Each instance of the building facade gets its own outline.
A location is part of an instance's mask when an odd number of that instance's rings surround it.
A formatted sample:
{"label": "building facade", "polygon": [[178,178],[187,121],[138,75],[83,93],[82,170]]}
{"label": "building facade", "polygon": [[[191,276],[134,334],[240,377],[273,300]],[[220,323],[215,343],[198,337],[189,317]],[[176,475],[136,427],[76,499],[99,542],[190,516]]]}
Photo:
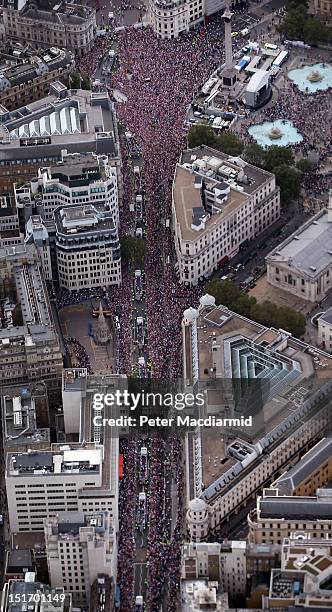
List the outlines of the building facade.
{"label": "building facade", "polygon": [[114,165],[118,171],[119,192],[121,192],[121,159],[115,109],[107,91],[101,92],[93,92],[85,90],[70,90],[58,80],[51,84],[49,95],[35,102],[11,111],[5,108],[0,108],[0,192],[13,193],[13,184],[18,182],[23,183],[37,176],[40,168],[50,167],[62,161],[64,150],[68,153],[94,153],[102,156],[107,154],[110,165]]}
{"label": "building facade", "polygon": [[317,321],[318,325],[318,334],[317,341],[318,345],[325,350],[330,353],[332,352],[332,308],[329,308],[326,312],[319,317]]}
{"label": "building facade", "polygon": [[267,271],[267,279],[270,284],[303,299],[314,303],[323,299],[331,287],[332,271],[332,191],[330,191],[328,209],[324,209],[305,223],[266,257]]}
{"label": "building facade", "polygon": [[328,23],[330,22],[332,15],[332,1],[330,0],[314,0],[313,5],[314,13],[323,20]]}
{"label": "building facade", "polygon": [[[14,302],[8,296],[6,309],[5,324],[0,331],[0,382],[7,384],[22,384],[42,380],[46,383],[49,389],[59,388],[61,382],[63,359],[57,332],[54,322],[43,273],[36,250],[33,245],[19,245],[19,246],[0,249],[0,283],[2,295],[9,295],[14,296]],[[16,325],[17,315],[22,320]]]}
{"label": "building facade", "polygon": [[106,211],[103,205],[85,204],[87,205],[75,205],[57,209],[54,215],[56,227],[56,251],[59,282],[60,287],[73,291],[77,291],[83,288],[121,286],[121,260],[120,243],[117,229],[114,223],[112,213]]}
{"label": "building facade", "polygon": [[75,64],[72,54],[68,51],[54,47],[47,49],[42,53],[38,53],[26,55],[22,50],[18,51],[14,47],[6,48],[0,49],[0,60],[2,64],[2,68],[0,78],[0,104],[10,110],[22,106],[47,95],[51,83],[59,79],[67,84],[69,75],[73,69]]}
{"label": "building facade", "polygon": [[150,0],[149,5],[150,21],[153,29],[158,38],[165,39],[172,39],[177,38],[182,32],[188,32],[190,28],[196,25],[204,20],[204,0]]}
{"label": "building facade", "polygon": [[[185,311],[183,320],[184,378],[190,389],[206,389],[204,416],[212,415],[233,418],[247,410],[252,416],[251,433],[247,427],[240,428],[240,419],[235,419],[236,427],[228,426],[227,439],[210,431],[208,438],[200,428],[187,435],[186,448],[187,510],[187,524],[191,540],[201,542],[243,508],[293,460],[310,448],[314,441],[325,435],[332,414],[328,400],[331,384],[328,372],[332,365],[330,356],[301,342],[281,330],[266,328],[222,307],[216,308],[212,296],[202,296],[199,311],[192,308]],[[242,381],[240,390],[236,384],[226,385],[222,381],[233,381],[238,378]],[[254,392],[247,397],[249,382]],[[211,455],[218,457],[211,464]],[[275,425],[272,415],[280,423]]]}
{"label": "building facade", "polygon": [[45,543],[50,583],[53,588],[63,587],[65,592],[70,594],[75,605],[89,605],[91,586],[100,573],[116,579],[117,555],[116,536],[112,520],[107,512],[94,513],[64,512],[51,519],[45,521]]}
{"label": "building facade", "polygon": [[[44,518],[49,519],[55,516],[60,512],[108,512],[115,526],[117,525],[117,496],[105,485],[106,475],[111,469],[104,457],[103,445],[87,444],[85,447],[75,445],[60,447],[53,445],[51,451],[39,451],[27,453],[15,453],[7,455],[6,466],[6,485],[9,519],[11,532],[44,531]],[[110,460],[110,455],[108,451],[105,455]],[[111,475],[116,474],[114,466]]]}
{"label": "building facade", "polygon": [[80,56],[86,55],[92,49],[96,30],[96,12],[94,8],[73,3],[60,2],[60,4],[51,4],[46,8],[39,8],[32,3],[27,2],[18,11],[8,6],[3,11],[3,16],[6,38],[30,44],[34,46],[57,47],[64,48]]}
{"label": "building facade", "polygon": [[253,239],[280,217],[280,193],[273,174],[257,168],[245,162],[239,158],[235,159],[207,147],[201,147],[183,153],[180,164],[177,165],[173,184],[172,209],[174,235],[178,274],[181,282],[196,285],[199,280],[209,277],[221,264],[225,263],[239,252],[240,245]]}

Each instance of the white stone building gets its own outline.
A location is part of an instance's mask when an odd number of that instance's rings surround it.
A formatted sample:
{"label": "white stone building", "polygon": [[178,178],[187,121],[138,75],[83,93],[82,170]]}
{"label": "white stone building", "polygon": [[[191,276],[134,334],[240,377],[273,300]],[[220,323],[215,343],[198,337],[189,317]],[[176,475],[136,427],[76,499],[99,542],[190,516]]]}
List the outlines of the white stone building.
{"label": "white stone building", "polygon": [[177,260],[178,274],[181,282],[195,285],[200,280],[210,276],[220,263],[226,262],[237,254],[242,243],[252,240],[280,217],[280,192],[273,174],[248,164],[239,158],[234,158],[204,146],[183,153],[180,163],[177,165],[173,185],[172,210],[175,245]]}
{"label": "white stone building", "polygon": [[332,280],[332,189],[330,192],[328,210],[324,209],[307,221],[287,239],[266,256],[267,270],[267,279],[270,284],[310,302],[317,302],[323,299],[331,288]]}
{"label": "white stone building", "polygon": [[65,2],[55,4],[51,2],[48,10],[38,8],[32,4],[25,2],[18,10],[8,7],[3,9],[3,18],[6,37],[36,46],[55,47],[65,48],[81,56],[87,54],[93,47],[96,28],[96,12],[94,8],[73,3]]}
{"label": "white stone building", "polygon": [[154,31],[157,36],[162,39],[173,39],[178,37],[181,33],[190,31],[189,29],[204,20],[204,10],[205,0],[150,0],[149,5],[150,21]]}
{"label": "white stone building", "polygon": [[[202,416],[226,417],[230,420],[227,429],[200,427],[186,435],[187,524],[191,541],[202,541],[249,503],[291,460],[307,450],[315,439],[323,436],[331,419],[329,397],[332,386],[329,372],[332,372],[331,356],[318,349],[310,347],[283,331],[265,327],[230,311],[222,306],[216,308],[212,296],[202,296],[198,310],[193,308],[185,310],[183,321],[183,344],[184,378],[187,390],[207,390]],[[252,414],[252,426],[241,426],[240,414]],[[249,395],[248,387],[254,390]]]}
{"label": "white stone building", "polygon": [[[108,461],[114,460],[109,452],[105,453],[102,445],[88,443],[84,446],[78,445],[53,445],[51,450],[26,453],[15,453],[7,454],[5,478],[8,504],[8,512],[11,532],[17,532],[44,531],[44,518],[49,519],[55,516],[60,512],[94,512],[107,511],[116,526],[118,510],[117,487],[110,489],[109,474],[112,473],[112,479],[117,477],[116,464],[111,467]],[[117,455],[114,462],[119,461]]]}
{"label": "white stone building", "polygon": [[107,512],[92,513],[72,512],[64,512],[51,519],[45,519],[45,544],[50,582],[52,587],[63,587],[65,592],[71,594],[74,605],[89,605],[90,590],[99,573],[116,579],[117,556],[116,535],[112,520]]}
{"label": "white stone building", "polygon": [[87,205],[75,205],[57,209],[54,215],[56,227],[56,246],[57,264],[60,287],[70,290],[79,290],[83,288],[106,287],[113,285],[119,286],[121,282],[121,260],[120,243],[116,226],[114,224],[111,212],[106,212],[103,205],[85,204]]}

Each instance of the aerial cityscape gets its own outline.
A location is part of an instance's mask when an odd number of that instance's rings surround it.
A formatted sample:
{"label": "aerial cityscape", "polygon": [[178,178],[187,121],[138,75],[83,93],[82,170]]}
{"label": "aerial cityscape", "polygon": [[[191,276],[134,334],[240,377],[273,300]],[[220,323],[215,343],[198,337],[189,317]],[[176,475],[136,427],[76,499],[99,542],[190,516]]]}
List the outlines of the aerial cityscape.
{"label": "aerial cityscape", "polygon": [[0,0],[0,612],[264,612],[332,612],[332,0]]}

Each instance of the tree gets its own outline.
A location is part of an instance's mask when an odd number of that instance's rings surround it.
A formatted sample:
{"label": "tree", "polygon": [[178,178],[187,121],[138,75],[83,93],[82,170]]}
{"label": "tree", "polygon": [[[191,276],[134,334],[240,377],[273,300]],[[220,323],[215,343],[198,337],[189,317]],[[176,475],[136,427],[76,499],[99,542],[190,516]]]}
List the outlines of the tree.
{"label": "tree", "polygon": [[324,26],[316,17],[312,16],[308,16],[308,17],[304,26],[303,37],[304,41],[310,44],[316,44],[320,41],[325,39],[325,30]]}
{"label": "tree", "polygon": [[291,40],[303,40],[304,34],[304,28],[306,23],[307,17],[307,11],[302,7],[293,7],[289,9],[280,25],[277,29],[283,36]]}
{"label": "tree", "polygon": [[71,89],[80,89],[81,87],[81,76],[79,73],[75,72],[69,75],[69,81]]}
{"label": "tree", "polygon": [[144,261],[145,255],[145,244],[143,240],[129,235],[127,235],[122,237],[120,241],[121,245],[121,254],[124,261],[130,262],[138,265],[142,265]]}
{"label": "tree", "polygon": [[221,304],[227,307],[231,308],[233,304],[240,296],[240,291],[233,281],[229,280],[222,281],[217,279],[211,281],[207,283],[206,288],[206,292],[211,295],[215,297],[217,305]]}
{"label": "tree", "polygon": [[309,172],[313,169],[314,165],[312,161],[307,158],[300,158],[296,163],[296,167],[300,172],[304,174]]}
{"label": "tree", "polygon": [[247,293],[242,293],[236,300],[232,305],[232,309],[239,314],[250,318],[251,310],[256,303],[256,299],[254,297],[250,297]]}
{"label": "tree", "polygon": [[283,205],[288,204],[293,200],[299,197],[300,193],[301,185],[301,173],[294,168],[289,167],[285,165],[274,167],[273,171],[276,177],[276,182],[280,189],[280,193],[281,201]]}
{"label": "tree", "polygon": [[209,125],[199,124],[191,127],[188,133],[188,147],[193,148],[202,145],[206,145],[211,147],[215,147],[217,139],[213,130]]}
{"label": "tree", "polygon": [[266,152],[263,147],[262,147],[256,143],[252,143],[245,147],[243,156],[246,161],[254,165],[259,167],[264,168],[265,164],[265,160]]}
{"label": "tree", "polygon": [[277,309],[277,316],[278,328],[284,329],[290,332],[295,336],[300,337],[305,333],[306,321],[305,316],[289,307],[282,306]]}
{"label": "tree", "polygon": [[289,166],[294,165],[294,157],[292,152],[290,148],[284,147],[280,147],[277,145],[271,145],[267,150],[265,154],[265,168],[269,171],[274,172],[275,167],[284,165]]}
{"label": "tree", "polygon": [[225,132],[217,137],[217,141],[216,148],[229,155],[236,156],[241,154],[243,150],[244,146],[243,141],[234,134],[230,132]]}
{"label": "tree", "polygon": [[86,90],[91,90],[91,81],[90,77],[86,74],[84,74],[83,76],[82,74],[81,85],[81,89]]}

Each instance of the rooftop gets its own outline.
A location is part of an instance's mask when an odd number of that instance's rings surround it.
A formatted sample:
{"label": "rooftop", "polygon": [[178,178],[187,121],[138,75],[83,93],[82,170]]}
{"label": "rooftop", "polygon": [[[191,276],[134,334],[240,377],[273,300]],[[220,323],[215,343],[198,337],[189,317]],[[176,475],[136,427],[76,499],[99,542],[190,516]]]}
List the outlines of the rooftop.
{"label": "rooftop", "polygon": [[[55,340],[56,336],[47,292],[44,279],[42,275],[36,251],[34,245],[17,245],[13,247],[7,247],[0,249],[0,262],[2,266],[7,267],[7,275],[13,279],[16,292],[16,299],[20,306],[23,321],[23,325],[14,327],[12,318],[8,317],[8,325],[0,330],[0,342],[7,343],[17,338],[21,337],[25,342],[29,342],[28,336],[32,337],[30,342],[49,339]],[[16,304],[11,307],[14,308]]]}
{"label": "rooftop", "polygon": [[102,465],[102,448],[92,445],[85,447],[71,447],[63,444],[57,451],[53,446],[51,451],[47,451],[19,453],[9,453],[7,456],[7,476],[25,476],[29,478],[46,474],[61,474],[68,475],[88,473],[100,473]]}
{"label": "rooftop", "polygon": [[[312,409],[312,400],[324,384],[329,384],[332,374],[332,356],[293,337],[285,331],[265,327],[235,313],[222,306],[209,306],[199,307],[199,315],[196,321],[197,339],[197,374],[201,388],[207,390],[207,405],[211,414],[222,416],[225,405],[234,407],[234,417],[249,414],[253,416],[253,427],[229,429],[227,445],[222,431],[218,429],[201,428],[201,459],[203,491],[201,496],[207,503],[213,503],[214,499],[234,483],[248,464],[260,460],[261,448],[265,449],[278,438],[283,439],[296,421]],[[191,333],[184,333],[185,355],[192,355]],[[186,361],[186,377],[189,383],[193,378],[192,358]]]}
{"label": "rooftop", "polygon": [[[52,588],[47,585],[30,581],[21,581],[11,580],[8,584],[7,598],[8,597],[6,610],[9,612],[26,612],[29,608],[29,604],[26,602],[32,601],[34,595],[43,594],[47,602],[49,597],[52,602],[52,606],[62,611],[63,609],[64,588]],[[36,605],[33,603],[32,611]]]}
{"label": "rooftop", "polygon": [[99,205],[97,204],[74,205],[56,209],[54,216],[57,233],[67,237],[79,234],[102,233],[108,232],[110,238],[114,238],[116,233],[112,213],[106,210],[104,204]]}
{"label": "rooftop", "polygon": [[298,486],[306,480],[321,466],[332,457],[332,438],[325,438],[319,442],[308,452],[300,460],[296,465],[285,473],[274,483],[274,487],[278,488],[279,492],[290,496]]}
{"label": "rooftop", "polygon": [[56,157],[61,158],[61,153],[65,149],[70,153],[80,153],[85,154],[89,151],[114,157],[119,156],[116,127],[114,121],[114,106],[106,91],[102,94],[84,90],[68,90],[60,83],[56,82],[52,84],[50,94],[42,99],[10,112],[6,109],[0,109],[0,135],[1,141],[0,160],[30,160],[37,157],[43,158]]}
{"label": "rooftop", "polygon": [[47,394],[45,386],[42,383],[18,388],[16,387],[10,387],[3,389],[1,393],[2,398],[2,415],[4,443],[7,448],[11,448],[24,445],[31,447],[36,446],[48,446],[50,443],[50,435]]}
{"label": "rooftop", "polygon": [[332,490],[318,490],[316,496],[308,497],[277,495],[272,495],[268,490],[264,492],[263,497],[258,498],[258,505],[259,513],[261,518],[287,520],[332,520]]}
{"label": "rooftop", "polygon": [[[2,82],[8,81],[8,87],[12,87],[16,85],[22,84],[32,79],[39,77],[42,72],[51,71],[73,64],[73,59],[71,53],[65,50],[54,47],[44,50],[40,52],[29,49],[19,49],[14,46],[5,46],[0,49],[0,61],[4,62],[0,71]],[[6,91],[5,87],[2,91]]]}
{"label": "rooftop", "polygon": [[22,17],[51,23],[55,23],[66,26],[77,25],[84,25],[85,21],[95,14],[94,9],[90,7],[81,5],[75,2],[69,3],[61,0],[58,4],[52,3],[48,3],[47,9],[42,6],[38,9],[37,5],[27,3],[22,9],[20,13]]}
{"label": "rooftop", "polygon": [[276,263],[288,264],[290,270],[294,269],[306,274],[309,278],[316,278],[326,269],[332,265],[332,222],[328,220],[328,213],[325,208],[305,223],[281,244],[268,254],[266,261]]}

